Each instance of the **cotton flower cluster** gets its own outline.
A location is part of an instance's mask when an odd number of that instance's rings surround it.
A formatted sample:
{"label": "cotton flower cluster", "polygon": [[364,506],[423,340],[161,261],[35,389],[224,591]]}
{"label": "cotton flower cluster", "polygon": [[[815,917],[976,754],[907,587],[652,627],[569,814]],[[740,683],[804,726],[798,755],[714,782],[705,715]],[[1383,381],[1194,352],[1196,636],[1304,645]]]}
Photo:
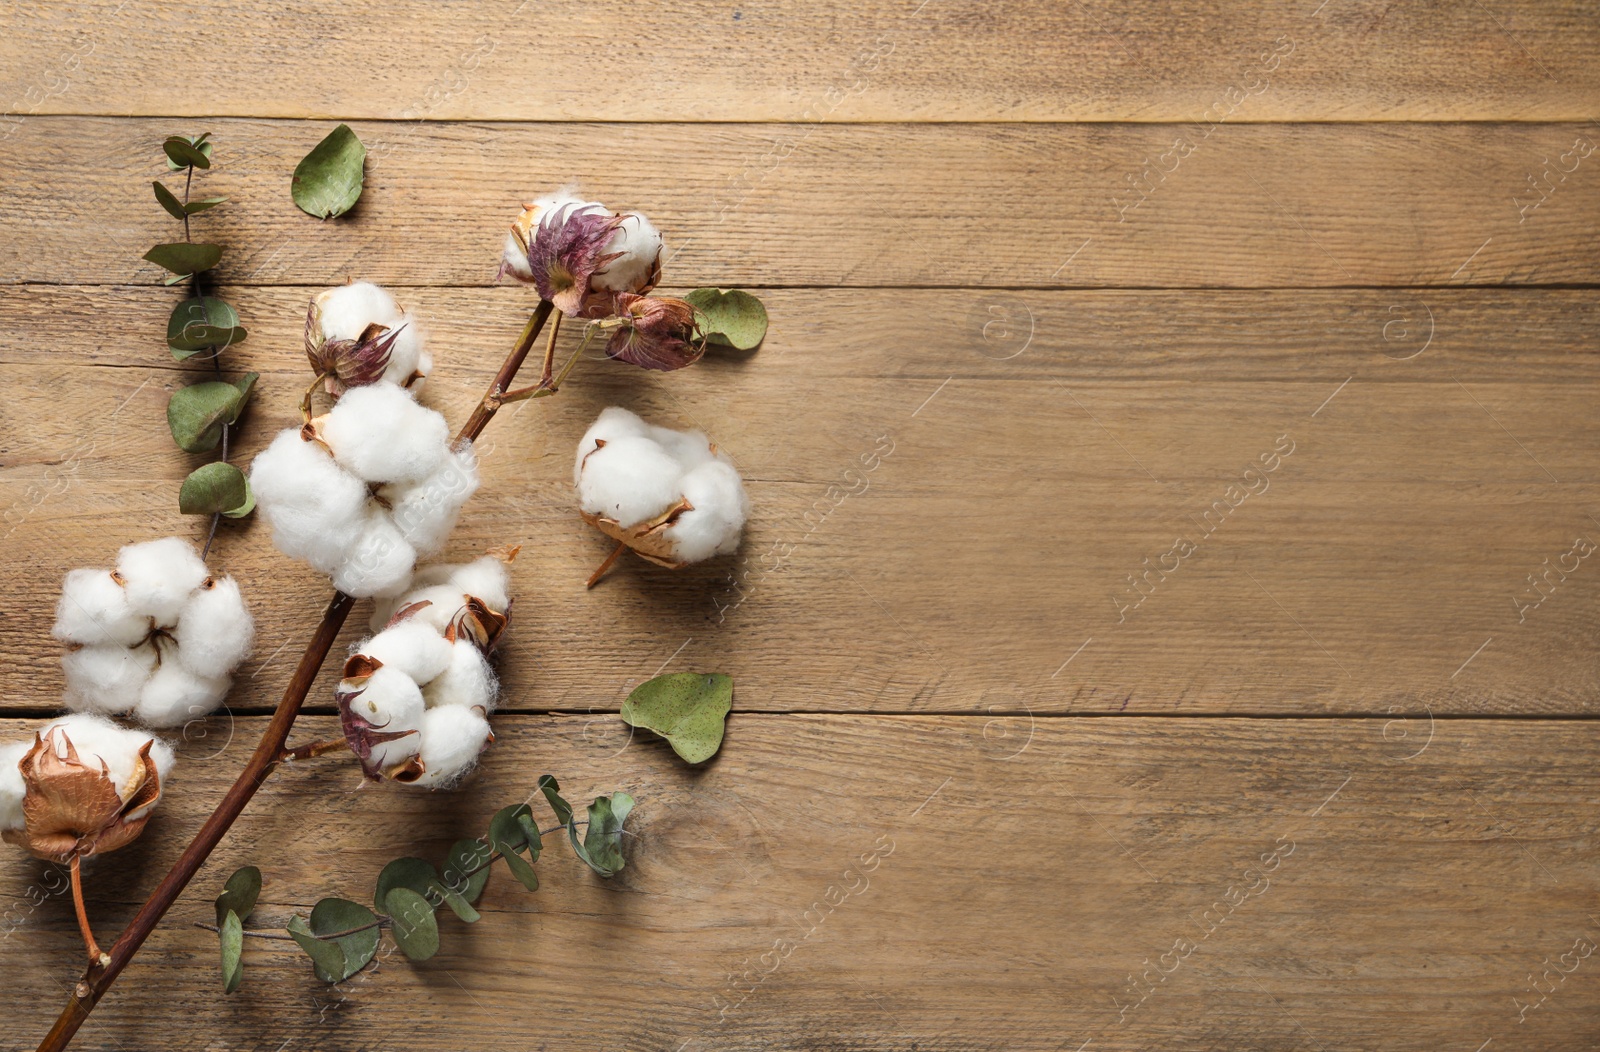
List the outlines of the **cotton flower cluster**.
{"label": "cotton flower cluster", "polygon": [[231,687],[231,673],[250,651],[254,624],[231,577],[213,577],[188,541],[174,537],[126,546],[120,551],[115,570],[77,568],[66,576],[52,634],[71,648],[63,656],[68,708],[112,714],[130,714],[152,727],[175,727],[214,711]]}
{"label": "cotton flower cluster", "polygon": [[649,424],[621,406],[604,409],[578,445],[574,474],[583,519],[653,562],[673,568],[736,550],[750,505],[733,462],[698,431],[680,432]]}
{"label": "cotton flower cluster", "polygon": [[33,740],[0,745],[0,833],[6,841],[21,845],[40,858],[55,860],[113,850],[138,837],[158,800],[175,760],[171,748],[164,742],[92,714],[82,713],[58,718],[41,729]]}
{"label": "cotton flower cluster", "polygon": [[272,524],[277,548],[330,575],[336,588],[354,597],[391,596],[406,588],[417,557],[438,551],[453,527],[461,508],[479,485],[476,456],[469,441],[454,447],[443,415],[417,404],[401,386],[382,381],[348,390],[330,412],[303,427],[284,430],[253,462],[250,480],[257,503]]}
{"label": "cotton flower cluster", "polygon": [[386,381],[416,390],[432,369],[432,356],[424,349],[421,329],[386,290],[370,282],[355,282],[318,293],[308,308],[305,329],[305,349],[313,370],[325,379],[327,392],[337,397],[350,387]]}
{"label": "cotton flower cluster", "polygon": [[488,659],[508,624],[510,604],[507,563],[493,553],[468,564],[432,566],[418,572],[413,589],[399,598],[377,602],[371,624],[375,634],[357,645],[345,665],[336,696],[345,738],[370,778],[386,778],[433,789],[454,784],[474,766],[481,751],[493,740],[487,717],[493,710],[499,685]]}
{"label": "cotton flower cluster", "polygon": [[500,273],[536,286],[541,297],[552,301],[558,309],[572,316],[605,317],[614,314],[610,297],[616,293],[643,294],[659,283],[662,236],[644,216],[634,212],[614,213],[598,202],[585,201],[566,188],[526,204],[505,238]]}

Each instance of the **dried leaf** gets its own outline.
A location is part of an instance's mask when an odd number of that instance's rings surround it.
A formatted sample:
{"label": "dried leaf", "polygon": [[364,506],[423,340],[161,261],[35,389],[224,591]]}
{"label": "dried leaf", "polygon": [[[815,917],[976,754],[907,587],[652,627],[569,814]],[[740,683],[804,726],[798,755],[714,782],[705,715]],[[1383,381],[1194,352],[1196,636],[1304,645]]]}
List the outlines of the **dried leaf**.
{"label": "dried leaf", "polygon": [[731,677],[721,674],[699,674],[686,672],[659,676],[635,688],[621,707],[621,717],[628,725],[648,729],[665,738],[680,757],[690,764],[701,763],[715,755],[722,743],[726,716],[731,709],[733,690]]}
{"label": "dried leaf", "polygon": [[355,205],[363,190],[365,148],[356,135],[347,125],[341,124],[304,157],[295,170],[291,186],[293,200],[301,210],[315,217],[326,219],[342,215]]}

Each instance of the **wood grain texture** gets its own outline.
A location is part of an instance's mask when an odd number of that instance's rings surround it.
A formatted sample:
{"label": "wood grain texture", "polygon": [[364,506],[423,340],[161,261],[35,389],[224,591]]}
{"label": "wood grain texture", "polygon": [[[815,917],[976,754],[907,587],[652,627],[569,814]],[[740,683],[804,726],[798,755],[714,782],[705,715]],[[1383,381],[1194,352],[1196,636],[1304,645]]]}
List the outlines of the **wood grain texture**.
{"label": "wood grain texture", "polygon": [[153,203],[149,180],[167,177],[159,142],[177,129],[213,132],[219,166],[203,180],[204,193],[229,195],[229,205],[195,218],[195,236],[230,246],[218,277],[239,284],[320,284],[357,276],[401,286],[492,284],[502,239],[519,201],[575,178],[600,200],[646,212],[667,232],[667,280],[684,286],[1113,286],[1252,287],[1594,283],[1600,276],[1594,217],[1600,213],[1600,156],[1592,156],[1600,130],[1587,124],[1221,125],[1204,137],[1182,125],[860,125],[354,124],[370,148],[364,197],[349,218],[328,224],[294,209],[287,188],[295,164],[328,128],[301,122],[245,120],[116,120],[60,117],[31,119],[0,145],[0,170],[15,172],[0,250],[0,274],[9,282],[111,283],[152,281],[160,275],[140,258],[150,245],[175,237],[172,220]]}
{"label": "wood grain texture", "polygon": [[[431,795],[359,784],[354,764],[330,758],[276,776],[82,1035],[83,1048],[356,1048],[901,1049],[1214,1048],[1465,1049],[1582,1050],[1596,1042],[1594,956],[1582,961],[1520,1025],[1513,999],[1580,938],[1598,941],[1594,724],[1407,720],[1005,720],[1006,737],[985,719],[767,716],[735,712],[722,753],[705,771],[689,772],[658,740],[629,740],[616,717],[507,719],[482,774],[465,790]],[[192,928],[233,866],[259,862],[266,876],[257,922],[281,922],[325,893],[369,901],[376,872],[396,854],[441,856],[453,839],[481,831],[495,808],[524,798],[541,772],[556,772],[574,799],[624,786],[638,797],[629,869],[609,883],[591,876],[549,835],[535,895],[496,872],[476,927],[445,919],[443,951],[422,965],[394,956],[335,990],[316,983],[303,957],[276,944],[249,943],[242,991],[221,996],[212,934]],[[137,845],[90,868],[90,913],[106,931],[117,925],[215,797],[264,721],[247,719],[186,744],[166,801]],[[5,969],[12,1032],[42,1030],[79,948],[69,906],[42,865],[7,852],[0,864],[7,895]],[[308,721],[307,736],[332,729],[327,719]]]}
{"label": "wood grain texture", "polygon": [[[712,356],[693,370],[657,377],[608,363],[585,364],[561,396],[506,412],[481,444],[486,484],[465,513],[452,554],[519,542],[517,623],[502,668],[511,709],[613,709],[663,662],[734,673],[742,709],[788,711],[1385,713],[1392,705],[1419,712],[1589,713],[1600,704],[1593,623],[1600,612],[1600,573],[1584,558],[1532,585],[1580,539],[1600,545],[1600,428],[1590,411],[1600,388],[1593,296],[1581,291],[1061,292],[857,291],[770,293],[775,330],[754,357]],[[140,522],[147,531],[193,534],[204,524],[176,513],[176,487],[197,460],[172,448],[161,423],[169,391],[198,374],[160,354],[170,289],[27,287],[0,301],[0,365],[14,437],[0,474],[16,600],[0,617],[0,660],[14,668],[2,704],[36,710],[61,693],[56,649],[41,639],[67,568],[110,563],[125,530],[93,538],[105,522]],[[581,588],[607,543],[577,519],[569,487],[571,450],[598,408],[616,401],[675,426],[703,426],[749,478],[755,511],[741,554],[674,573],[634,560],[594,593]],[[224,527],[218,563],[243,581],[259,621],[258,651],[229,704],[246,713],[272,706],[327,584],[274,550],[264,521]],[[462,421],[530,303],[522,290],[408,289],[441,363],[426,398]],[[298,417],[295,404],[308,374],[297,343],[309,288],[224,289],[253,333],[229,362],[264,374],[238,444],[240,464]],[[79,340],[104,318],[117,318],[122,332],[64,360],[37,351]],[[331,671],[312,702],[329,705]],[[896,336],[915,317],[919,340]]]}
{"label": "wood grain texture", "polygon": [[978,0],[904,0],[888,4],[744,2],[734,5],[685,0],[658,4],[357,2],[334,9],[304,0],[219,5],[103,0],[69,7],[35,2],[9,5],[0,39],[6,106],[11,113],[207,115],[391,119],[874,121],[1202,120],[1226,113],[1245,120],[1503,119],[1588,119],[1600,112],[1600,79],[1592,60],[1600,41],[1591,7],[1577,0],[1542,0],[1538,3],[1409,5],[1281,0],[1243,5],[1204,0],[986,4]]}

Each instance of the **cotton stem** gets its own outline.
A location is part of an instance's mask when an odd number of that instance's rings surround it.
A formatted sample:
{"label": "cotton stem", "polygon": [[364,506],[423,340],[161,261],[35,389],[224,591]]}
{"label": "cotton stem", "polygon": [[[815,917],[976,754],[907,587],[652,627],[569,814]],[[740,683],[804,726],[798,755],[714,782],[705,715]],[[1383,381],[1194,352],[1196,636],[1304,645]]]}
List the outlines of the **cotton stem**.
{"label": "cotton stem", "polygon": [[589,578],[586,583],[586,589],[591,589],[596,586],[603,577],[628,547],[624,542],[618,542],[617,546],[611,553],[600,565]]}
{"label": "cotton stem", "polygon": [[87,916],[80,876],[80,856],[75,853],[70,860],[70,874],[73,897],[76,914],[81,933],[84,940],[91,970],[104,966],[110,959],[102,952],[95,939]]}

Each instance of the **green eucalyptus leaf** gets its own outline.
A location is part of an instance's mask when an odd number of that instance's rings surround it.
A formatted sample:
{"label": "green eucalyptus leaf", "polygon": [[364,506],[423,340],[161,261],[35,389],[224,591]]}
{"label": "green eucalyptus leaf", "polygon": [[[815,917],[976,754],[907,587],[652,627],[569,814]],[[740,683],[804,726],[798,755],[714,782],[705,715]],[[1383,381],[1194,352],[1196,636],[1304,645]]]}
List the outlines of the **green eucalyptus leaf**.
{"label": "green eucalyptus leaf", "polygon": [[166,212],[174,218],[182,220],[186,217],[187,213],[183,204],[172,192],[159,181],[153,181],[152,186],[156,198]]}
{"label": "green eucalyptus leaf", "polygon": [[530,812],[518,816],[517,821],[522,830],[529,856],[529,861],[537,861],[541,853],[542,847],[542,836]]}
{"label": "green eucalyptus leaf", "polygon": [[222,512],[225,517],[236,519],[246,517],[254,511],[256,502],[247,476],[245,482],[245,500],[233,509]]}
{"label": "green eucalyptus leaf", "polygon": [[185,213],[191,215],[204,211],[226,202],[228,198],[224,196],[193,200],[182,206]]}
{"label": "green eucalyptus leaf", "polygon": [[[214,268],[220,260],[222,251],[219,245],[182,242],[158,244],[144,254],[143,258],[172,273],[176,280]],[[169,279],[168,284],[175,283],[173,279]]]}
{"label": "green eucalyptus leaf", "polygon": [[439,933],[434,908],[423,895],[409,887],[399,886],[391,888],[387,896],[388,912],[392,919],[390,931],[396,943],[409,959],[421,961],[431,957],[439,950]]}
{"label": "green eucalyptus leaf", "polygon": [[544,795],[556,816],[558,822],[563,825],[570,825],[573,820],[573,811],[571,805],[559,795],[559,784],[553,776],[543,774],[538,781],[538,787]]}
{"label": "green eucalyptus leaf", "polygon": [[631,726],[646,728],[667,739],[674,751],[689,764],[701,763],[716,754],[723,740],[725,719],[732,705],[733,687],[731,677],[721,674],[700,674],[684,672],[659,676],[635,688],[621,707],[621,718]]}
{"label": "green eucalyptus leaf", "polygon": [[238,914],[230,909],[219,922],[219,937],[221,961],[221,970],[225,993],[231,994],[238,989],[242,981],[242,923]]}
{"label": "green eucalyptus leaf", "polygon": [[341,124],[308,153],[295,169],[291,186],[293,200],[302,211],[319,218],[332,218],[343,214],[356,204],[363,189],[363,167],[367,151],[356,135],[346,124]]}
{"label": "green eucalyptus leaf", "polygon": [[239,315],[229,303],[217,297],[189,297],[175,305],[168,319],[167,342],[175,357],[181,361],[204,349],[213,348],[224,348],[243,341],[249,333],[239,325]]}
{"label": "green eucalyptus leaf", "polygon": [[[487,865],[495,850],[481,839],[461,839],[452,845],[442,869],[442,883],[446,889],[457,894],[468,903],[475,903],[481,896],[489,878],[490,869]],[[475,910],[471,919],[463,916],[469,923],[477,919]]]}
{"label": "green eucalyptus leaf", "polygon": [[511,874],[529,891],[537,891],[539,886],[538,877],[532,865],[516,852],[503,852],[502,858]]}
{"label": "green eucalyptus leaf", "polygon": [[235,871],[227,880],[221,893],[215,901],[215,906],[218,926],[222,925],[225,915],[230,911],[237,914],[241,920],[249,915],[258,899],[262,884],[261,870],[254,866],[244,866]]}
{"label": "green eucalyptus leaf", "polygon": [[318,977],[328,983],[339,982],[354,974],[372,960],[381,940],[376,916],[364,906],[346,899],[330,897],[320,900],[312,910],[309,926],[297,916],[287,925],[291,936],[312,957]]}
{"label": "green eucalyptus leaf", "polygon": [[758,298],[741,290],[724,291],[714,288],[697,288],[683,298],[694,307],[700,331],[710,343],[725,345],[740,350],[752,350],[761,344],[768,327],[768,317],[765,307]]}
{"label": "green eucalyptus leaf", "polygon": [[168,160],[169,168],[178,170],[191,166],[202,169],[211,168],[212,144],[205,141],[210,133],[206,133],[195,139],[180,136],[170,136],[163,142],[163,150]]}
{"label": "green eucalyptus leaf", "polygon": [[635,800],[627,793],[618,792],[596,798],[588,808],[588,827],[580,850],[574,825],[568,825],[569,835],[580,858],[602,877],[608,878],[623,870],[625,862],[621,849],[623,823],[634,806]]}
{"label": "green eucalyptus leaf", "polygon": [[504,854],[519,851],[527,845],[527,836],[518,819],[527,816],[531,816],[531,808],[526,803],[509,806],[498,811],[491,820],[489,831],[489,842],[493,849]]}
{"label": "green eucalyptus leaf", "polygon": [[217,514],[242,509],[250,498],[247,482],[242,472],[231,463],[213,462],[196,469],[182,484],[179,495],[180,511],[184,514]]}
{"label": "green eucalyptus leaf", "polygon": [[379,874],[374,895],[374,905],[378,912],[391,913],[386,900],[388,895],[394,888],[405,887],[432,900],[439,896],[439,875],[432,863],[420,858],[402,857],[389,862]]}
{"label": "green eucalyptus leaf", "polygon": [[167,412],[169,429],[176,444],[187,453],[209,452],[219,444],[222,427],[235,422],[249,398],[258,375],[250,372],[236,384],[222,381],[207,381],[181,388],[170,397]]}

